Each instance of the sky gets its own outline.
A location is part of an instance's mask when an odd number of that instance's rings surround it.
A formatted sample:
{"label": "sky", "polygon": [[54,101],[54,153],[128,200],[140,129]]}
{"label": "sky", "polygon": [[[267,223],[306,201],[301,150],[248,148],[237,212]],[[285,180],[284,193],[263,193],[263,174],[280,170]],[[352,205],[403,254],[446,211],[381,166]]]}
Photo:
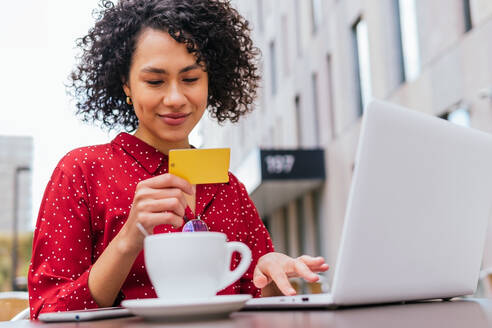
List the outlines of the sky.
{"label": "sky", "polygon": [[76,62],[74,57],[79,53],[75,46],[76,39],[85,35],[94,22],[92,11],[97,8],[98,0],[23,0],[21,1],[2,1],[0,7],[0,135],[17,136],[32,136],[34,143],[32,182],[32,226],[34,227],[43,192],[58,161],[69,151],[78,147],[109,142],[118,132],[108,133],[97,127],[82,123],[74,114],[76,102],[67,95],[65,85],[68,81],[68,77]]}
{"label": "sky", "polygon": [[75,40],[85,34],[94,21],[91,14],[92,10],[97,7],[97,0],[25,0],[4,2],[0,11],[0,85],[1,112],[0,125],[0,135],[12,135],[33,136],[34,146],[32,180],[32,210],[33,224],[46,185],[54,168],[63,155],[72,149],[83,145],[104,143],[111,139],[109,135],[98,128],[81,123],[74,115],[74,102],[66,93],[65,84],[68,80],[68,76],[75,63]]}

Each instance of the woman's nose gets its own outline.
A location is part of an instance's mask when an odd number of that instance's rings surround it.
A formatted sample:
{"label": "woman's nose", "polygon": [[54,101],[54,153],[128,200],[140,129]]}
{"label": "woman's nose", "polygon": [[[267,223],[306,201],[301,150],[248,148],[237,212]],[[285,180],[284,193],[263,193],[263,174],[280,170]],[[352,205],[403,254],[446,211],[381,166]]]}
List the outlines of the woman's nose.
{"label": "woman's nose", "polygon": [[186,98],[183,93],[180,89],[177,83],[171,83],[164,97],[163,101],[165,106],[168,107],[179,108],[186,104]]}

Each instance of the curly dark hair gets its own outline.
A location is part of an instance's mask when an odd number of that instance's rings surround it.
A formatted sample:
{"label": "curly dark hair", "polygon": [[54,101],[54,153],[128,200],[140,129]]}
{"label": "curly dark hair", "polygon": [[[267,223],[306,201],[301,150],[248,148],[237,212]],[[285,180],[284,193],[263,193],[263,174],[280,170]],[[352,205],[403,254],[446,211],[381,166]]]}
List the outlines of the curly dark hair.
{"label": "curly dark hair", "polygon": [[178,42],[186,44],[188,52],[196,56],[197,62],[205,67],[209,78],[208,107],[211,115],[220,123],[228,119],[232,122],[237,122],[240,117],[252,109],[260,79],[257,64],[257,58],[260,53],[259,49],[253,45],[250,35],[249,23],[231,5],[229,0],[121,0],[116,4],[109,0],[100,0],[99,9],[95,11],[96,23],[85,36],[77,40],[77,46],[83,51],[78,58],[79,62],[70,76],[69,93],[76,99],[77,115],[81,116],[83,121],[95,123],[97,121],[110,130],[122,127],[127,131],[134,131],[138,125],[138,120],[132,107],[125,102],[126,96],[122,87],[123,81],[127,81],[132,58],[140,32],[145,28],[149,28],[166,31]]}

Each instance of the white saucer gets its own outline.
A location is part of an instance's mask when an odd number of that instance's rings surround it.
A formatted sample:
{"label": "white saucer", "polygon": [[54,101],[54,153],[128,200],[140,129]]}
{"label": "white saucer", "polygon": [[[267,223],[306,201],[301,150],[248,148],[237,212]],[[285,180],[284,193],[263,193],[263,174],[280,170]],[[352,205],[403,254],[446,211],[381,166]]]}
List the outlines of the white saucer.
{"label": "white saucer", "polygon": [[224,317],[235,311],[239,311],[252,296],[244,293],[237,295],[223,295],[202,299],[178,300],[168,300],[156,298],[144,299],[124,300],[121,305],[128,309],[134,314],[149,320],[162,320],[171,321],[184,319],[189,320]]}

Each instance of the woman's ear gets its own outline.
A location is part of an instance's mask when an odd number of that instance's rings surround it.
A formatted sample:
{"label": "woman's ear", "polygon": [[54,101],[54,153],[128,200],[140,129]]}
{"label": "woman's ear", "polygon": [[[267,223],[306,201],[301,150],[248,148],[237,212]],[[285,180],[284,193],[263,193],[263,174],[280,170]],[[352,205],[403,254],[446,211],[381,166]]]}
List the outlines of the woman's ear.
{"label": "woman's ear", "polygon": [[130,87],[129,87],[127,82],[124,82],[122,88],[123,86],[124,93],[127,95],[125,96],[131,97],[131,92]]}

